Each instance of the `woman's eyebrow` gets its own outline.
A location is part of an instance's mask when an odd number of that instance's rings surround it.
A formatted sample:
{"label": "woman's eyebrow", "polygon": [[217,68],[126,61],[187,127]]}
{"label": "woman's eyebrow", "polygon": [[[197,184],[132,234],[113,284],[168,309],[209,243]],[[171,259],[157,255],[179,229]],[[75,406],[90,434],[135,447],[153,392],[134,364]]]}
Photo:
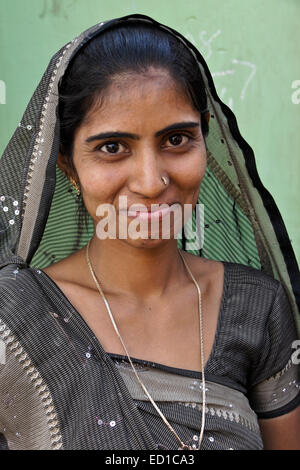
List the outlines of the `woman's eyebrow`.
{"label": "woman's eyebrow", "polygon": [[168,126],[161,130],[155,133],[155,137],[157,137],[165,133],[166,132],[173,130],[178,130],[182,129],[199,127],[201,123],[197,122],[181,122],[179,123],[175,123],[169,126]]}
{"label": "woman's eyebrow", "polygon": [[[109,131],[107,132],[98,134],[88,137],[85,142],[88,143],[97,140],[101,140],[111,138],[129,138],[137,140],[141,138],[136,134],[129,133],[127,132]],[[200,126],[199,122],[182,122],[178,123],[175,123],[155,133],[155,137],[158,137],[166,132],[173,130],[177,130],[182,129],[198,127]]]}
{"label": "woman's eyebrow", "polygon": [[88,143],[97,140],[101,140],[111,138],[122,138],[126,137],[131,138],[136,140],[140,138],[139,137],[138,135],[125,132],[119,132],[107,131],[109,132],[101,133],[88,137],[85,142]]}

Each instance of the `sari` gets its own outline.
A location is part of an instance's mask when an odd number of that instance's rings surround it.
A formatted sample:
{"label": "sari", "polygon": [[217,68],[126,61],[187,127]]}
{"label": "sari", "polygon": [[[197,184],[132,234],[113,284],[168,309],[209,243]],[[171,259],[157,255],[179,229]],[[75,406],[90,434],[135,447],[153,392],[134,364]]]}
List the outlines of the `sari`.
{"label": "sari", "polygon": [[[76,310],[53,281],[41,269],[66,257],[86,245],[94,230],[91,218],[85,228],[76,219],[76,197],[65,175],[57,166],[60,137],[60,125],[57,113],[60,82],[71,60],[86,43],[112,26],[133,21],[151,23],[175,36],[188,47],[202,73],[210,111],[209,133],[206,138],[207,166],[198,201],[205,209],[205,225],[200,228],[194,212],[183,238],[178,240],[178,247],[191,253],[224,262],[227,283],[224,289],[217,333],[218,341],[206,366],[212,398],[204,411],[201,406],[201,394],[195,395],[201,385],[201,376],[135,359],[156,399],[160,401],[167,417],[179,427],[186,441],[194,442],[202,411],[207,414],[208,427],[202,448],[263,448],[256,419],[278,416],[295,408],[300,402],[297,372],[292,346],[299,336],[300,286],[300,273],[285,226],[273,198],[259,180],[253,151],[240,134],[234,113],[218,97],[210,71],[200,52],[180,33],[146,16],[137,14],[99,23],[85,31],[59,50],[52,58],[24,113],[23,117],[5,150],[0,162],[0,393],[1,400],[0,419],[1,446],[11,449],[175,449],[179,446],[171,437],[165,438],[166,429],[133,380],[125,358],[107,354]],[[234,360],[231,340],[238,344],[238,359]],[[249,302],[256,297],[258,304]]]}

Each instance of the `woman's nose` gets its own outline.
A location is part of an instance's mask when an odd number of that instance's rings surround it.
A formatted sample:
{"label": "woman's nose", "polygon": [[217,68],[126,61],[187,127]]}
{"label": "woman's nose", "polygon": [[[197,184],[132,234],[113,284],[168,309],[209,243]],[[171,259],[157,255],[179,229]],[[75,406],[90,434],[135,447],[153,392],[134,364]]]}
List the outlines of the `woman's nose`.
{"label": "woman's nose", "polygon": [[165,175],[165,170],[162,166],[160,159],[154,151],[148,149],[148,150],[139,153],[133,164],[129,179],[128,186],[131,192],[153,199],[161,193],[165,187],[162,177]]}

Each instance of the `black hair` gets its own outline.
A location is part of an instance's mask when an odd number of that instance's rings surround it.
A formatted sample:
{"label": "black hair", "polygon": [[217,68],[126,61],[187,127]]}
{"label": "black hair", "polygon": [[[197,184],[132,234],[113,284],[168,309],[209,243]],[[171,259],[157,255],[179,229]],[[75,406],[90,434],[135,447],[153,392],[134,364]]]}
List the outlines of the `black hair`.
{"label": "black hair", "polygon": [[101,95],[110,84],[113,76],[127,72],[143,73],[151,66],[156,66],[167,70],[176,83],[180,84],[187,93],[196,109],[201,115],[201,122],[202,132],[205,137],[208,132],[208,124],[203,115],[207,112],[207,99],[203,79],[198,65],[192,54],[182,42],[169,33],[147,23],[142,24],[132,22],[125,26],[115,25],[98,35],[81,48],[72,60],[61,82],[59,89],[59,106],[58,111],[60,122],[60,150],[67,157],[72,159],[74,135],[91,107],[97,96]]}
{"label": "black hair", "polygon": [[191,100],[194,107],[201,115],[201,123],[202,133],[204,137],[208,135],[208,124],[204,116],[207,111],[207,97],[205,91],[205,87],[199,66],[192,54],[182,42],[171,34],[151,24],[132,21],[124,25],[115,25],[93,38],[76,53],[60,83],[58,113],[60,121],[60,151],[66,157],[70,167],[76,173],[73,163],[73,146],[75,133],[82,123],[97,98],[100,98],[111,83],[113,78],[123,73],[144,73],[152,66],[165,69]]}

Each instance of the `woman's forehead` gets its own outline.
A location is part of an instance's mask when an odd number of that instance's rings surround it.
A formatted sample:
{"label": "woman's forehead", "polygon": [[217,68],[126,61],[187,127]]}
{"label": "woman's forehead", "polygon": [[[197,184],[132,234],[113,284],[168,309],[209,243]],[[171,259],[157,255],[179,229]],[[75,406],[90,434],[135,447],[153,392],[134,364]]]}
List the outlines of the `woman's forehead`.
{"label": "woman's forehead", "polygon": [[119,78],[115,77],[109,86],[101,96],[96,97],[84,121],[83,126],[89,126],[97,125],[98,121],[104,122],[117,120],[119,122],[126,121],[132,117],[139,116],[146,120],[152,113],[156,114],[157,119],[171,112],[177,114],[189,112],[195,112],[190,99],[187,94],[183,89],[170,75],[167,71],[152,70],[147,74],[133,74],[123,75]]}
{"label": "woman's forehead", "polygon": [[93,108],[82,125],[82,134],[93,132],[110,130],[124,130],[125,128],[141,135],[149,129],[152,131],[160,129],[175,122],[199,119],[199,114],[194,108],[188,96],[179,89],[170,77],[155,76],[146,78],[142,77],[140,81],[137,77],[131,84],[122,82],[120,83],[113,83],[99,101],[94,103]]}

